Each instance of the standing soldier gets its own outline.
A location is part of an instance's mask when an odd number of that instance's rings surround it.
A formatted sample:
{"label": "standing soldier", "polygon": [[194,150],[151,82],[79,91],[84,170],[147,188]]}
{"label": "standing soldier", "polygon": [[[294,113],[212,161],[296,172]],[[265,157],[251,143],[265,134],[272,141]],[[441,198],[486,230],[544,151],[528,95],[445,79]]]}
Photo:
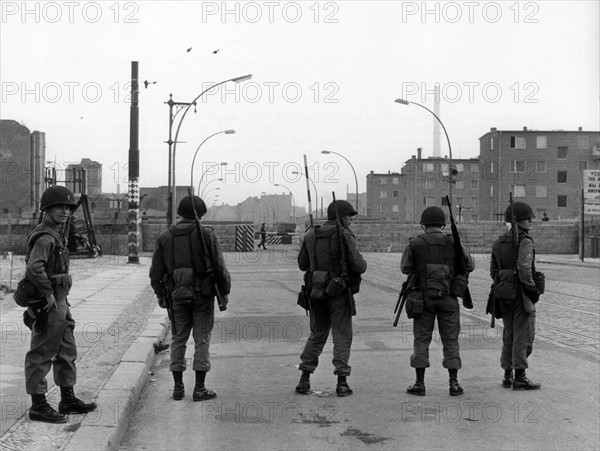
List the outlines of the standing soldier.
{"label": "standing soldier", "polygon": [[[455,248],[452,236],[441,233],[446,224],[445,214],[441,208],[434,206],[425,209],[422,214],[420,223],[425,233],[410,239],[401,259],[401,270],[403,274],[417,273],[419,290],[413,305],[406,308],[413,318],[414,348],[410,363],[416,372],[416,382],[407,388],[407,393],[424,397],[426,391],[424,381],[425,369],[430,366],[429,357],[429,349],[436,317],[443,348],[443,367],[448,369],[449,377],[449,392],[451,396],[460,395],[464,392],[457,379],[458,370],[462,367],[459,350],[460,320],[460,313],[458,300],[452,290],[455,274]],[[468,274],[474,270],[475,265],[468,252],[463,248],[464,269]]]}
{"label": "standing soldier", "polygon": [[259,249],[262,246],[266,251],[266,247],[265,244],[267,235],[266,232],[266,227],[264,221],[261,226],[260,233],[261,240],[258,246]]}
{"label": "standing soldier", "polygon": [[[217,397],[215,392],[205,387],[205,377],[210,368],[209,346],[214,323],[215,281],[223,295],[228,295],[231,287],[231,281],[216,234],[211,227],[202,227],[202,233],[208,252],[207,256],[195,224],[196,213],[199,219],[208,211],[204,201],[197,196],[182,198],[178,208],[178,213],[183,219],[159,235],[153,257],[150,272],[151,285],[158,298],[159,305],[164,308],[168,307],[167,303],[172,300],[172,339],[170,359],[170,370],[174,378],[173,400],[182,400],[184,395],[183,373],[186,369],[185,351],[189,335],[192,330],[195,346],[193,364],[195,374],[194,401],[202,401]],[[210,275],[208,267],[211,263],[214,273]]]}
{"label": "standing soldier", "polygon": [[[32,398],[32,406],[29,412],[30,420],[52,423],[65,423],[68,419],[67,414],[91,412],[97,408],[96,403],[85,403],[74,395],[73,387],[76,382],[76,365],[77,350],[73,332],[75,323],[71,315],[67,298],[72,282],[69,273],[69,256],[64,229],[72,211],[77,206],[72,192],[63,186],[52,186],[42,194],[40,209],[45,212],[44,220],[30,234],[27,241],[26,276],[35,286],[47,304],[43,309],[35,313],[28,307],[28,313],[35,319],[30,348],[25,357],[25,369],[26,391]],[[54,382],[60,387],[61,397],[57,412],[48,403],[45,396],[47,389],[46,376],[53,366]]]}
{"label": "standing soldier", "polygon": [[[534,215],[529,205],[522,202],[515,202],[505,211],[505,221],[511,224],[511,229],[495,240],[492,249],[492,256],[490,264],[490,274],[495,283],[494,294],[498,296],[502,295],[499,290],[499,275],[505,273],[511,276],[512,282],[503,286],[515,285],[516,289],[510,290],[514,295],[501,296],[505,299],[496,302],[503,320],[503,343],[500,360],[501,366],[504,370],[503,386],[515,390],[533,390],[541,388],[541,384],[530,381],[526,376],[526,370],[528,366],[528,357],[531,353],[535,334],[535,306],[529,313],[524,304],[524,294],[535,304],[539,299],[539,293],[533,278],[535,254],[534,243],[529,233]],[[518,254],[515,262],[515,248],[514,237],[515,231],[513,227],[517,228],[518,238],[517,249]],[[514,276],[516,268],[516,281]],[[513,368],[515,373],[513,379]]]}
{"label": "standing soldier", "polygon": [[[353,216],[357,213],[349,202],[342,200],[337,200],[329,205],[327,211],[327,222],[321,226],[317,226],[306,234],[298,256],[299,268],[303,271],[309,271],[312,281],[309,285],[310,297],[310,324],[311,332],[300,357],[301,361],[299,368],[302,372],[300,381],[296,388],[297,393],[308,394],[310,390],[310,376],[316,369],[320,355],[331,331],[333,336],[333,357],[334,373],[337,377],[336,393],[339,398],[353,394],[347,383],[351,370],[349,363],[352,340],[352,330],[353,300],[351,296],[359,291],[360,275],[366,271],[366,263],[358,249],[355,235],[349,228]],[[333,286],[342,279],[343,267],[342,260],[344,256],[347,265],[348,275],[340,289],[335,290]],[[341,239],[345,245],[343,251],[339,244]]]}

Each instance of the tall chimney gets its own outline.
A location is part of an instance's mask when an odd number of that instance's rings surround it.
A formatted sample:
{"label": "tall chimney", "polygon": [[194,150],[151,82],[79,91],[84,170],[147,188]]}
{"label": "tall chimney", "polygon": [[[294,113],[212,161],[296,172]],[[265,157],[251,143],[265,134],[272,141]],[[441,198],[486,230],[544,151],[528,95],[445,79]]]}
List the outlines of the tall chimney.
{"label": "tall chimney", "polygon": [[417,156],[418,160],[421,160],[422,158],[422,148],[417,148]]}
{"label": "tall chimney", "polygon": [[[438,158],[441,154],[441,148],[440,144],[441,136],[441,128],[438,120],[434,116],[433,121],[433,156]],[[439,83],[435,84],[434,108],[434,112],[437,117],[441,120],[440,111],[440,87]]]}

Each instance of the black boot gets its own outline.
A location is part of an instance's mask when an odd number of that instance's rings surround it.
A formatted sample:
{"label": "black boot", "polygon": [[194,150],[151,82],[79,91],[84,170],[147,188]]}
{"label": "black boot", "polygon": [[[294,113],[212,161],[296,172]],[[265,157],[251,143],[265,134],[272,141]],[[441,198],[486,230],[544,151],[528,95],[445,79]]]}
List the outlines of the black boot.
{"label": "black boot", "polygon": [[416,379],[415,383],[407,388],[406,393],[421,396],[425,396],[426,391],[424,383],[425,368],[415,368],[416,374]]}
{"label": "black boot", "polygon": [[536,390],[541,388],[541,383],[535,383],[531,381],[526,377],[526,373],[525,369],[515,369],[515,378],[513,384],[513,390]]}
{"label": "black boot", "polygon": [[196,381],[193,393],[193,401],[202,401],[215,398],[217,396],[215,392],[211,390],[206,389],[205,384],[206,371],[195,371],[196,377]]}
{"label": "black boot", "polygon": [[302,371],[302,374],[299,382],[295,389],[297,393],[305,394],[309,394],[310,390],[310,377],[311,373],[308,371]]}
{"label": "black boot", "polygon": [[513,385],[514,380],[513,373],[512,369],[505,369],[504,376],[502,380],[502,386],[506,388],[511,388]]}
{"label": "black boot", "polygon": [[183,371],[172,371],[174,382],[174,386],[172,396],[174,400],[180,400],[184,398],[185,392],[183,381]]}
{"label": "black boot", "polygon": [[451,396],[455,396],[462,395],[464,392],[463,388],[462,388],[458,382],[457,378],[457,374],[458,370],[456,369],[450,369],[448,370],[449,374],[449,393]]}
{"label": "black boot", "polygon": [[30,420],[51,423],[64,423],[68,421],[68,417],[65,415],[57,412],[48,404],[44,394],[37,394],[35,395],[31,395],[32,399],[32,405],[29,412],[29,416]]}
{"label": "black boot", "polygon": [[61,400],[58,407],[59,413],[64,414],[82,414],[90,412],[96,410],[97,406],[95,402],[87,403],[83,402],[83,401],[75,396],[73,389],[73,387],[60,387],[61,393]]}
{"label": "black boot", "polygon": [[338,376],[337,386],[336,389],[336,393],[338,397],[344,397],[349,396],[353,394],[353,390],[349,387],[347,383],[346,376]]}

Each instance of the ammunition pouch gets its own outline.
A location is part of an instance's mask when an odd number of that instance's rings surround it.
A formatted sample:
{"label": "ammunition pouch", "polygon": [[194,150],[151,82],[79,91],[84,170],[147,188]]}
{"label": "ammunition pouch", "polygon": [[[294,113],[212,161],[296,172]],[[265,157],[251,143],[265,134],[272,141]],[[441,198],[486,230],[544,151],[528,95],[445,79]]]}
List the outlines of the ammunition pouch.
{"label": "ammunition pouch", "polygon": [[57,299],[65,297],[69,294],[72,283],[72,279],[70,275],[66,273],[61,274],[54,274],[49,277],[53,290],[55,298]]}
{"label": "ammunition pouch", "polygon": [[346,281],[341,277],[332,277],[328,283],[325,291],[328,296],[333,298],[338,297],[345,293],[347,289]]}
{"label": "ammunition pouch", "polygon": [[13,298],[17,304],[21,307],[27,307],[29,302],[42,298],[42,296],[39,292],[37,288],[30,280],[25,277],[18,283],[17,288],[13,296]]}
{"label": "ammunition pouch", "polygon": [[360,287],[361,281],[362,283],[362,278],[360,274],[350,274],[350,275],[347,281],[349,290],[352,294],[356,294],[359,293]]}
{"label": "ammunition pouch", "polygon": [[537,271],[533,271],[533,280],[539,294],[543,294],[545,291],[545,274],[541,272]]}
{"label": "ammunition pouch", "polygon": [[312,284],[310,292],[310,301],[320,302],[325,301],[327,297],[326,291],[331,279],[330,275],[328,271],[322,271],[318,270],[312,272]]}
{"label": "ammunition pouch", "polygon": [[517,299],[518,299],[520,286],[518,279],[513,269],[502,269],[498,271],[494,285],[493,293],[494,299],[502,302],[509,303]]}
{"label": "ammunition pouch", "polygon": [[458,297],[463,298],[464,294],[468,287],[468,275],[464,274],[460,274],[455,276],[452,284],[451,295]]}
{"label": "ammunition pouch", "polygon": [[199,292],[202,297],[206,297],[211,298],[217,295],[214,279],[214,277],[207,275],[199,280]]}
{"label": "ammunition pouch", "polygon": [[191,268],[177,268],[173,271],[172,282],[174,286],[172,292],[172,298],[174,302],[183,303],[191,302],[195,298],[194,289],[194,270]]}
{"label": "ammunition pouch", "polygon": [[[45,298],[42,298],[37,300],[29,301],[28,309],[24,313],[24,321],[25,325],[31,329],[33,325],[32,331],[36,333],[46,333],[48,326],[48,313],[45,309],[47,302]],[[33,314],[34,318],[32,325],[31,322],[30,310]],[[25,315],[27,315],[30,319],[30,321],[27,321]]]}
{"label": "ammunition pouch", "polygon": [[418,289],[413,289],[407,294],[405,308],[408,319],[412,319],[419,316],[423,313],[424,305],[424,299],[422,290]]}
{"label": "ammunition pouch", "polygon": [[430,299],[440,299],[450,295],[450,268],[444,264],[426,264],[426,282],[425,284],[427,297]]}

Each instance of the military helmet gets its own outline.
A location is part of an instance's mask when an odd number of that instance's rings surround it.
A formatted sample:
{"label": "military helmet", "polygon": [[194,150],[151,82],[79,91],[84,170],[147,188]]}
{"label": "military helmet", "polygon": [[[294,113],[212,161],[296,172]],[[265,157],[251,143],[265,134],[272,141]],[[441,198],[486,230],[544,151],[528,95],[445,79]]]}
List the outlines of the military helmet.
{"label": "military helmet", "polygon": [[523,202],[514,202],[507,207],[505,214],[505,222],[509,223],[512,222],[513,210],[514,208],[514,215],[517,222],[525,219],[529,219],[536,218],[530,206]]}
{"label": "military helmet", "polygon": [[329,220],[336,219],[336,206],[337,208],[337,212],[340,219],[346,215],[353,216],[359,214],[355,210],[351,203],[345,200],[336,200],[335,203],[333,202],[330,203],[327,209],[327,219]]}
{"label": "military helmet", "polygon": [[177,213],[182,217],[189,219],[194,219],[196,215],[194,213],[194,208],[198,217],[200,218],[206,214],[207,208],[205,203],[199,196],[192,196],[193,200],[193,206],[192,201],[189,196],[184,197],[180,202],[178,208]]}
{"label": "military helmet", "polygon": [[422,225],[429,225],[446,226],[446,219],[445,214],[441,208],[436,206],[430,206],[425,209],[422,213],[420,223]]}
{"label": "military helmet", "polygon": [[41,198],[40,205],[40,209],[44,211],[51,207],[55,205],[69,205],[72,211],[78,206],[75,200],[74,195],[70,190],[63,186],[54,185],[45,190]]}

